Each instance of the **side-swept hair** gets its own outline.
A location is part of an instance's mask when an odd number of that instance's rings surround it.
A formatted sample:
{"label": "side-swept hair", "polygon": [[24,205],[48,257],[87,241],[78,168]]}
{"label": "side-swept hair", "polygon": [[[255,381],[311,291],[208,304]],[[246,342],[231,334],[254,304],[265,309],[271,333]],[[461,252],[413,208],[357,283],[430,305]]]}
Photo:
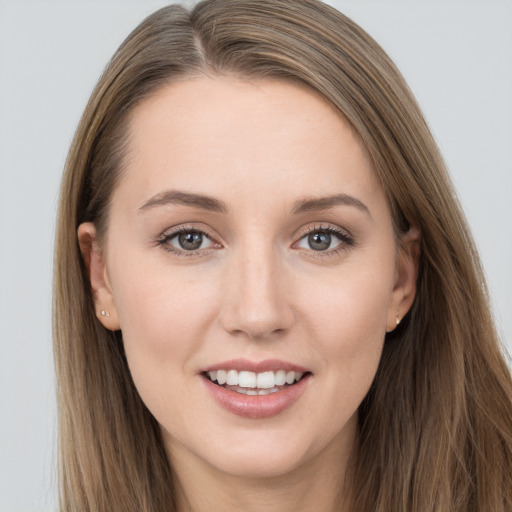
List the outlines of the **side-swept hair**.
{"label": "side-swept hair", "polygon": [[174,511],[173,472],[164,450],[159,427],[136,393],[125,358],[121,332],[110,333],[97,321],[88,278],[77,241],[77,227],[84,221],[95,222],[100,238],[108,226],[109,201],[122,173],[129,117],[134,107],[167,83],[202,74],[229,75],[251,79],[266,78],[298,81],[326,97],[358,132],[370,154],[390,204],[397,238],[413,223],[421,230],[421,254],[417,296],[412,309],[399,327],[387,337],[376,378],[359,411],[360,437],[348,472],[353,502],[351,510],[365,512],[469,512],[512,511],[512,382],[499,347],[479,258],[436,144],[411,93],[394,64],[373,39],[347,17],[316,0],[206,0],[189,11],[179,6],[168,6],[149,16],[128,36],[110,61],[92,94],[74,137],[62,182],[55,250],[54,345],[58,382],[60,478],[60,508],[67,512]]}

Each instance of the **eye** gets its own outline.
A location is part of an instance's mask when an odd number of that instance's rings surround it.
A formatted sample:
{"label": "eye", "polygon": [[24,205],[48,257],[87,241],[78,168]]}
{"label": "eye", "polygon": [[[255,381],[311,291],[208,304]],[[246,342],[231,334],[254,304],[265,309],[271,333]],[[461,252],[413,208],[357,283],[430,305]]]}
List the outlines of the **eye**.
{"label": "eye", "polygon": [[340,246],[353,244],[352,238],[347,234],[337,229],[330,227],[317,227],[310,231],[300,238],[296,245],[298,248],[310,250],[317,252],[335,252],[335,250],[341,248]]}
{"label": "eye", "polygon": [[203,250],[206,250],[217,246],[207,234],[197,229],[184,228],[180,228],[169,233],[164,234],[157,242],[168,251],[179,253],[186,253],[193,254]]}
{"label": "eye", "polygon": [[180,233],[172,237],[168,242],[175,247],[183,250],[190,251],[194,251],[205,247],[203,246],[208,246],[208,242],[211,242],[207,236],[200,232],[196,231],[189,231]]}

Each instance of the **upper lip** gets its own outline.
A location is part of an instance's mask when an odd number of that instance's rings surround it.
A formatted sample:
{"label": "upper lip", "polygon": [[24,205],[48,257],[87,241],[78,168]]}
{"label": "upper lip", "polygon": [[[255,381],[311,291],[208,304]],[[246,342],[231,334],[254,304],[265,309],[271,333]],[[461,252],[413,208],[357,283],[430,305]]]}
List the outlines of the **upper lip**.
{"label": "upper lip", "polygon": [[255,373],[260,373],[268,371],[279,371],[277,370],[293,371],[303,373],[309,372],[309,370],[301,366],[289,362],[276,359],[268,359],[260,361],[253,361],[246,359],[234,359],[214,364],[203,369],[201,373],[212,371],[225,370],[247,371],[251,371]]}

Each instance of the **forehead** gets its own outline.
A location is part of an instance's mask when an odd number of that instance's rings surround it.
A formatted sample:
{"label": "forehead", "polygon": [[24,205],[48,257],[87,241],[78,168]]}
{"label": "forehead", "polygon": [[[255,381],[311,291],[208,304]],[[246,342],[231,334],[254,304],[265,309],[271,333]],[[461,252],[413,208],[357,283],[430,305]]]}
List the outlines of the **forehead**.
{"label": "forehead", "polygon": [[380,190],[369,154],[357,134],[334,107],[320,95],[305,86],[290,81],[262,80],[250,82],[229,77],[200,77],[173,83],[162,88],[134,109],[130,119],[128,146],[128,156],[125,162],[125,177],[140,193],[155,194],[164,189],[177,186],[196,192],[222,196],[237,187],[257,193],[264,193],[280,188],[292,194],[329,194],[340,187],[353,193]]}

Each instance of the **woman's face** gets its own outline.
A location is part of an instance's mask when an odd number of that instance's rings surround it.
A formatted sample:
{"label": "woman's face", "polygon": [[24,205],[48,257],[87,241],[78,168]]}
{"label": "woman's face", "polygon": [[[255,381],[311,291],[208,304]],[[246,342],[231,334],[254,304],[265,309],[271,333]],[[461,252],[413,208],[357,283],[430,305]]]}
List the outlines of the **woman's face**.
{"label": "woman's face", "polygon": [[90,267],[97,308],[109,313],[99,319],[110,329],[121,328],[129,367],[140,396],[161,426],[168,453],[178,467],[205,467],[224,474],[250,476],[279,476],[318,463],[335,464],[348,455],[356,434],[358,408],[376,374],[386,331],[394,328],[396,316],[403,317],[414,297],[415,265],[411,250],[397,251],[389,207],[364,146],[352,129],[326,101],[304,87],[280,81],[245,82],[231,78],[201,78],[171,84],[137,107],[132,117],[125,171],[112,197],[107,235],[100,249],[94,241],[94,226],[85,223],[78,231],[82,247],[91,244]]}

